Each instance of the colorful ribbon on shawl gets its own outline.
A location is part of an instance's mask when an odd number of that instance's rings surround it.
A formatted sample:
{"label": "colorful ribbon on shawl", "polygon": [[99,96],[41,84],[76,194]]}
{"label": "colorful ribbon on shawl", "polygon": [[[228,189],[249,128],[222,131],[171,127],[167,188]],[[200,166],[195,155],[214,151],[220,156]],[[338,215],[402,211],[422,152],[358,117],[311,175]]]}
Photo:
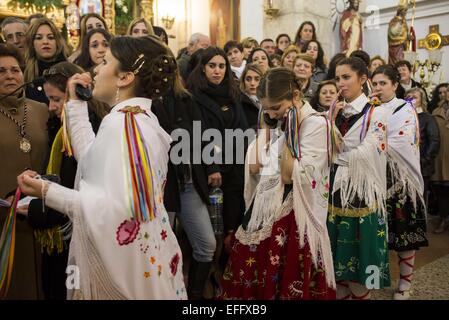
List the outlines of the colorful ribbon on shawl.
{"label": "colorful ribbon on shawl", "polygon": [[2,232],[0,238],[0,298],[5,298],[7,294],[10,285],[13,269],[15,246],[16,226],[17,204],[21,194],[19,187],[16,191],[14,199],[11,208],[4,225],[3,224]]}
{"label": "colorful ribbon on shawl", "polygon": [[129,106],[120,110],[125,116],[125,127],[123,140],[124,144],[124,150],[128,163],[124,166],[125,176],[125,180],[127,183],[127,196],[128,203],[133,219],[142,222],[152,221],[156,215],[155,188],[152,169],[148,152],[145,146],[145,142],[140,128],[135,119],[135,115],[142,113],[147,115],[146,111],[138,107],[133,107]]}
{"label": "colorful ribbon on shawl", "polygon": [[67,156],[71,157],[73,156],[73,152],[68,132],[67,123],[67,117],[65,109],[66,107],[66,103],[64,103],[61,114],[62,130],[62,150]]}
{"label": "colorful ribbon on shawl", "polygon": [[285,129],[286,143],[294,158],[299,159],[301,158],[300,137],[300,121],[298,112],[296,107],[293,107],[288,111],[285,123]]}
{"label": "colorful ribbon on shawl", "polygon": [[371,106],[364,114],[363,117],[362,127],[360,133],[360,142],[362,142],[364,138],[365,138],[370,126],[373,113],[376,106],[379,105],[377,101],[372,101],[370,102]]}

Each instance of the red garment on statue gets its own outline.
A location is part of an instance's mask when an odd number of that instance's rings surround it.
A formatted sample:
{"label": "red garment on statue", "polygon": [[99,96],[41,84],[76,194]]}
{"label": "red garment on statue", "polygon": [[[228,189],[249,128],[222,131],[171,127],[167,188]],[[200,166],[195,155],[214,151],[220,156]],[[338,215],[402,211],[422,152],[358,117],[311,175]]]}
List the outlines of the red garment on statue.
{"label": "red garment on statue", "polygon": [[270,237],[264,240],[258,245],[243,245],[236,239],[223,276],[220,299],[267,300],[275,299],[288,300],[327,300],[336,298],[335,290],[327,286],[324,270],[315,268],[312,261],[308,243],[306,242],[303,248],[299,248],[299,243],[294,211],[274,223]]}

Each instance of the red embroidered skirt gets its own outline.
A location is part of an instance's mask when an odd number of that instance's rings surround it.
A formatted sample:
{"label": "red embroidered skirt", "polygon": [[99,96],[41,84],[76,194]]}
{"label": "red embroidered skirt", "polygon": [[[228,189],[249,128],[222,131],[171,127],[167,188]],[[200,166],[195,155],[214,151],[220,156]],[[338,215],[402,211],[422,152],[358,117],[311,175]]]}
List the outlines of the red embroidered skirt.
{"label": "red embroidered skirt", "polygon": [[335,290],[327,286],[324,270],[313,265],[308,243],[306,242],[303,248],[299,247],[297,228],[293,210],[291,213],[274,223],[270,237],[264,240],[258,245],[244,245],[235,240],[230,257],[223,275],[219,299],[268,300],[272,299],[295,300],[327,300],[336,298]]}

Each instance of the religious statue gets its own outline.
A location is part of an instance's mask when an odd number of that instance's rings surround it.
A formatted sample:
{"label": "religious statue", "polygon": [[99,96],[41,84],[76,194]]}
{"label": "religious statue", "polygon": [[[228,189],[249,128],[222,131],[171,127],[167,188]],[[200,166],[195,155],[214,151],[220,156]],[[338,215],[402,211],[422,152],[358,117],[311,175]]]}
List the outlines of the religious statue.
{"label": "religious statue", "polygon": [[350,0],[348,9],[343,12],[340,23],[340,34],[341,52],[345,53],[348,57],[354,51],[358,50],[362,50],[363,42],[363,37],[362,33],[363,27],[363,23],[362,16],[358,13],[359,8],[360,0]]}
{"label": "religious statue", "polygon": [[388,32],[389,56],[389,64],[393,65],[397,62],[404,59],[404,51],[410,50],[410,41],[413,39],[407,24],[406,17],[408,9],[408,0],[400,0],[396,15],[389,23]]}
{"label": "religious statue", "polygon": [[71,0],[69,5],[67,6],[66,11],[66,15],[67,17],[66,22],[66,26],[69,31],[76,30],[80,29],[80,11],[76,3],[77,1],[75,0]]}

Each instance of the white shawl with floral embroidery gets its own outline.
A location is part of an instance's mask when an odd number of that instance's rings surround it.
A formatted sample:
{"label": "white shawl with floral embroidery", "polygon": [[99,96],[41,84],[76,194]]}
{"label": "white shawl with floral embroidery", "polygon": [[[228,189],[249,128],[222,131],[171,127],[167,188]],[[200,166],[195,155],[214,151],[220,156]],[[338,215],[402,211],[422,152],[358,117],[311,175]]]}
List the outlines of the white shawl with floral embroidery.
{"label": "white shawl with floral embroidery", "polygon": [[325,117],[321,116],[306,102],[300,111],[300,140],[301,158],[295,160],[292,176],[293,184],[293,193],[282,203],[284,187],[281,181],[279,163],[280,155],[285,146],[285,136],[280,137],[269,149],[269,161],[262,170],[258,181],[249,175],[248,159],[254,159],[255,146],[256,140],[248,151],[247,155],[245,189],[245,199],[248,208],[254,198],[252,214],[246,232],[241,226],[236,235],[237,239],[244,244],[249,245],[258,243],[271,235],[271,228],[274,222],[289,214],[293,209],[298,230],[298,239],[300,247],[304,246],[306,237],[314,264],[323,268],[325,272],[328,285],[335,288],[335,281],[331,249],[326,224],[328,205],[329,181],[329,150],[328,146],[329,136],[327,121]]}
{"label": "white shawl with floral embroidery", "polygon": [[420,162],[419,139],[419,126],[418,119],[415,108],[408,102],[395,98],[388,103],[384,103],[381,107],[386,109],[388,117],[387,131],[388,143],[387,152],[389,165],[393,181],[393,185],[388,192],[390,197],[398,188],[404,193],[410,196],[410,197],[416,209],[417,198],[424,204],[423,198],[424,184],[421,172]]}
{"label": "white shawl with floral embroidery", "polygon": [[[123,102],[114,107],[110,114],[104,118],[96,138],[88,119],[87,103],[78,101],[70,101],[67,107],[69,126],[69,132],[75,156],[79,163],[80,179],[78,190],[72,190],[52,183],[46,195],[46,205],[67,214],[73,222],[73,234],[70,247],[69,264],[78,267],[79,286],[75,280],[73,298],[92,299],[186,299],[182,268],[182,255],[176,237],[172,231],[162,198],[170,145],[170,138],[159,125],[157,118],[151,111],[151,99],[135,98]],[[146,111],[148,115],[140,114],[135,117],[144,137],[153,173],[157,212],[155,219],[145,223],[133,221],[127,204],[124,168],[126,164],[123,148],[124,114],[118,111],[127,106],[138,106]]]}

